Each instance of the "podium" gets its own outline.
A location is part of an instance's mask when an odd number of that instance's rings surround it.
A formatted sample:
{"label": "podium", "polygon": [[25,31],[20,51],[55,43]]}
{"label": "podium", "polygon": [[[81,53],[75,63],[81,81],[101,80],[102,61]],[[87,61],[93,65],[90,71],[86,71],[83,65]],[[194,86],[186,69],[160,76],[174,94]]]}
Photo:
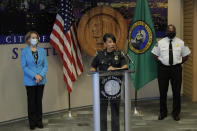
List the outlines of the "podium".
{"label": "podium", "polygon": [[[130,128],[131,107],[130,97],[131,91],[130,92],[129,82],[131,81],[130,76],[130,74],[135,72],[136,71],[122,70],[117,70],[115,71],[107,71],[93,72],[89,72],[90,75],[92,75],[92,79],[93,95],[93,110],[94,116],[93,114],[94,120],[94,131],[102,131],[101,128],[101,116],[103,112],[100,112],[101,106],[100,108],[101,103],[100,103],[102,98],[101,97],[101,92],[100,85],[102,85],[101,78],[108,78],[109,76],[117,78],[121,78],[121,80],[124,86],[121,86],[121,88],[123,87],[124,89],[121,89],[121,94],[125,94],[120,96],[125,98],[124,99],[120,99],[124,104],[123,108],[124,108],[124,129],[120,129],[126,131],[131,131]],[[117,82],[113,83],[110,87],[110,82],[104,82],[108,84],[104,87],[108,86],[107,87],[107,90],[113,89]],[[118,92],[118,88],[111,92],[112,96],[113,95]],[[120,116],[122,116],[121,113]],[[108,80],[103,80],[106,81]],[[106,99],[108,102],[107,98]],[[113,116],[112,117],[113,119]]]}

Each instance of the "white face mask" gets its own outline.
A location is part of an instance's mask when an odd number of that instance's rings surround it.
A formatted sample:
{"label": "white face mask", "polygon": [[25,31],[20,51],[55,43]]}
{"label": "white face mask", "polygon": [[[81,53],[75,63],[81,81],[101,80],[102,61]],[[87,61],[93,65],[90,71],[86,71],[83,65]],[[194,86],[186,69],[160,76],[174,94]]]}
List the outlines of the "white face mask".
{"label": "white face mask", "polygon": [[32,38],[30,42],[31,44],[33,46],[37,45],[38,41],[38,40],[34,38],[33,40]]}

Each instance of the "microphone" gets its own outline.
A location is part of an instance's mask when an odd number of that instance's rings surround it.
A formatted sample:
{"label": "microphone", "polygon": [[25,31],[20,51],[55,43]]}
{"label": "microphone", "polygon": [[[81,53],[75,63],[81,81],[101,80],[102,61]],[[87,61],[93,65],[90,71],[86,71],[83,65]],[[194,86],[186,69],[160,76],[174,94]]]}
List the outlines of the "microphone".
{"label": "microphone", "polygon": [[128,52],[126,55],[130,62],[134,65],[135,65],[133,61],[129,55],[128,56]]}

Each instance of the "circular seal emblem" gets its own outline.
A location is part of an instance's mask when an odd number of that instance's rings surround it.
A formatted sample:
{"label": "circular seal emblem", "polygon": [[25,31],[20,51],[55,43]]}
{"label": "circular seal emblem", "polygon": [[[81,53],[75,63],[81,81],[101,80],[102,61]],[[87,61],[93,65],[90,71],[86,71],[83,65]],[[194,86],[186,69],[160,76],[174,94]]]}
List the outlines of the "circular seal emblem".
{"label": "circular seal emblem", "polygon": [[107,94],[112,96],[113,95],[119,94],[118,93],[120,90],[120,86],[118,82],[114,80],[110,80],[106,82],[104,86],[104,89]]}
{"label": "circular seal emblem", "polygon": [[103,98],[114,99],[119,98],[121,93],[121,82],[122,84],[121,78],[114,76],[106,76],[108,77],[104,77],[101,81],[101,89],[100,87],[101,91],[101,95],[105,97]]}
{"label": "circular seal emblem", "polygon": [[137,21],[133,24],[132,25],[129,30],[129,46],[130,50],[131,50],[136,53],[139,54],[139,53],[143,53],[147,51],[151,45],[153,40],[153,34],[151,28],[143,21]]}
{"label": "circular seal emblem", "polygon": [[103,50],[104,48],[103,37],[105,33],[112,33],[116,38],[117,42],[117,47],[120,51],[121,50],[124,48],[125,43],[127,39],[127,31],[128,29],[124,18],[119,12],[112,8],[107,6],[99,6],[94,8],[93,8],[85,13],[81,18],[79,24],[78,23],[77,35],[79,43],[81,47],[87,54],[91,56],[95,56],[96,52],[99,50]]}

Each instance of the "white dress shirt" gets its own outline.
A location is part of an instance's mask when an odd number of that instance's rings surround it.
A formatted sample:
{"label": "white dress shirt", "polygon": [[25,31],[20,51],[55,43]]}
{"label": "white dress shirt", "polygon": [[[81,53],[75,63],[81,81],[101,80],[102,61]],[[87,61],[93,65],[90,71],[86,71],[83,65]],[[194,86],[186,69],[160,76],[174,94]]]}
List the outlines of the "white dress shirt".
{"label": "white dress shirt", "polygon": [[[172,40],[173,59],[173,65],[180,64],[182,63],[182,57],[184,57],[190,54],[191,53],[190,49],[186,46],[184,45],[184,41],[183,41],[180,39],[176,37],[173,39]],[[164,38],[159,41],[158,42],[152,50],[152,53],[157,56],[158,56],[158,58],[162,63],[163,64],[167,66],[169,66],[169,49],[170,39],[167,37]]]}

